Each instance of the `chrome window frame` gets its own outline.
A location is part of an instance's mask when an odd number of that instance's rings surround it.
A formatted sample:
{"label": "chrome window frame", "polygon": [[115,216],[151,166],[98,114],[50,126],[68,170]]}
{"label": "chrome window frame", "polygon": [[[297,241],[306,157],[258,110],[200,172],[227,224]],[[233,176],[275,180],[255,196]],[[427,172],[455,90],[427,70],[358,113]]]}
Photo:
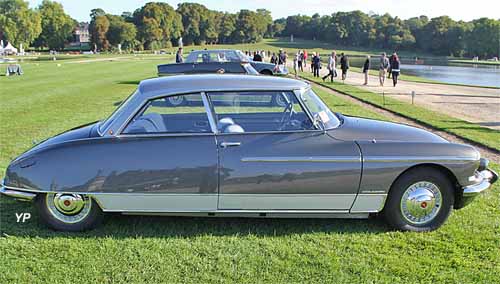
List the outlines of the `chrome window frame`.
{"label": "chrome window frame", "polygon": [[[114,136],[118,137],[157,137],[196,136],[206,136],[215,134],[213,122],[210,118],[212,117],[209,113],[210,109],[208,107],[204,92],[187,92],[185,93],[180,93],[164,95],[159,95],[151,97],[146,100],[139,107],[135,109],[132,113],[120,127]],[[136,116],[141,114],[145,109],[151,102],[159,99],[166,98],[174,96],[197,95],[198,94],[201,96],[204,109],[210,126],[211,132],[203,132],[195,133],[197,132],[170,133],[166,132],[150,133],[128,134],[124,132],[127,127]]]}

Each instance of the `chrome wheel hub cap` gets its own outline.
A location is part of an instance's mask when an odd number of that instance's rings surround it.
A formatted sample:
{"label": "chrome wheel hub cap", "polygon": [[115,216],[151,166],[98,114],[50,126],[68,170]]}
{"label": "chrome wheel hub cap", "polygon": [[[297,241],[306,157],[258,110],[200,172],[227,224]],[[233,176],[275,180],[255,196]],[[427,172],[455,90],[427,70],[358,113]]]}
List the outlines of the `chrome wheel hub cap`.
{"label": "chrome wheel hub cap", "polygon": [[442,198],[440,190],[434,183],[423,181],[414,184],[407,188],[402,197],[401,202],[401,211],[404,218],[411,224],[420,225],[430,222],[437,216],[442,204]]}
{"label": "chrome wheel hub cap", "polygon": [[287,104],[286,100],[284,99],[282,95],[277,95],[276,100],[276,104],[281,107],[285,107]]}
{"label": "chrome wheel hub cap", "polygon": [[90,214],[91,204],[91,199],[87,196],[80,195],[78,194],[52,193],[46,195],[46,204],[49,211],[55,218],[63,222],[68,223],[76,223],[81,221]]}
{"label": "chrome wheel hub cap", "polygon": [[183,97],[181,96],[171,96],[173,97],[168,97],[168,99],[169,103],[173,105],[174,106],[178,106],[182,104],[183,102]]}

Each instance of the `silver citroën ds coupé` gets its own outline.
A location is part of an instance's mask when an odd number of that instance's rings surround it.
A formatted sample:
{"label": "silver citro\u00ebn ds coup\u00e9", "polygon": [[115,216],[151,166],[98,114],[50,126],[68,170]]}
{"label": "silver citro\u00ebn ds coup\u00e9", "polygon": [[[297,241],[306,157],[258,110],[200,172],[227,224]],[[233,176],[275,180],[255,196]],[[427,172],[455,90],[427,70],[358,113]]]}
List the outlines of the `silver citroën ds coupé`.
{"label": "silver citro\u00ebn ds coup\u00e9", "polygon": [[42,220],[54,229],[75,231],[89,229],[98,224],[105,212],[119,212],[125,214],[157,214],[187,216],[208,216],[365,218],[372,214],[381,214],[391,226],[399,230],[424,231],[436,229],[445,222],[453,208],[461,208],[496,181],[497,174],[488,169],[488,160],[480,158],[479,152],[471,146],[451,143],[436,135],[420,129],[404,125],[341,115],[330,110],[304,81],[265,76],[231,75],[183,75],[142,81],[137,90],[106,120],[71,130],[46,140],[18,157],[8,167],[0,190],[4,195],[35,202]]}

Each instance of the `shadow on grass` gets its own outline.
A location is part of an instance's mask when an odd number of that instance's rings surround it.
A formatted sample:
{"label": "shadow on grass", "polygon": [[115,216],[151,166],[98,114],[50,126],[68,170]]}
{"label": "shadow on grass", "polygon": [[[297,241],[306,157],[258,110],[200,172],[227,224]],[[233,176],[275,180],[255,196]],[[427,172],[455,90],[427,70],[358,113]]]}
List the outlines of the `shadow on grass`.
{"label": "shadow on grass", "polygon": [[142,81],[138,80],[128,80],[126,81],[121,81],[117,82],[118,84],[133,85],[140,85],[138,84]]}
{"label": "shadow on grass", "polygon": [[[161,217],[139,216],[128,216],[117,214],[107,214],[102,225],[91,231],[77,233],[59,232],[53,231],[40,224],[37,213],[31,203],[23,203],[2,198],[1,203],[0,238],[8,236],[49,238],[56,237],[85,238],[106,238],[110,237],[120,239],[142,237],[173,237],[220,236],[282,236],[299,234],[320,233],[379,234],[389,230],[379,218],[372,218],[368,220],[346,219],[305,219],[291,218],[287,219],[255,218],[236,218],[214,217],[210,218],[192,217]],[[24,223],[16,223],[16,214],[27,212],[32,213],[32,218]]]}

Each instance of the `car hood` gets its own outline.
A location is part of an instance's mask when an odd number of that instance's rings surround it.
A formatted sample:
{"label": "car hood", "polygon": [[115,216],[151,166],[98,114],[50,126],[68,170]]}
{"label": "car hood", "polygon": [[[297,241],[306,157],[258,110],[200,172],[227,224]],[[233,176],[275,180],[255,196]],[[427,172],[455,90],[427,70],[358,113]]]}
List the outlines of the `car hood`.
{"label": "car hood", "polygon": [[95,136],[98,136],[96,128],[98,122],[92,122],[92,123],[79,126],[47,139],[39,143],[35,146],[18,157],[12,162],[15,162],[21,160],[26,157],[39,150],[53,145],[62,143],[68,141],[83,139],[88,138]]}
{"label": "car hood", "polygon": [[437,135],[422,129],[406,125],[369,119],[345,116],[343,116],[343,123],[340,127],[327,131],[330,135],[337,139],[344,140],[365,141],[369,140],[384,141],[424,142],[441,143],[445,143],[449,141]]}

